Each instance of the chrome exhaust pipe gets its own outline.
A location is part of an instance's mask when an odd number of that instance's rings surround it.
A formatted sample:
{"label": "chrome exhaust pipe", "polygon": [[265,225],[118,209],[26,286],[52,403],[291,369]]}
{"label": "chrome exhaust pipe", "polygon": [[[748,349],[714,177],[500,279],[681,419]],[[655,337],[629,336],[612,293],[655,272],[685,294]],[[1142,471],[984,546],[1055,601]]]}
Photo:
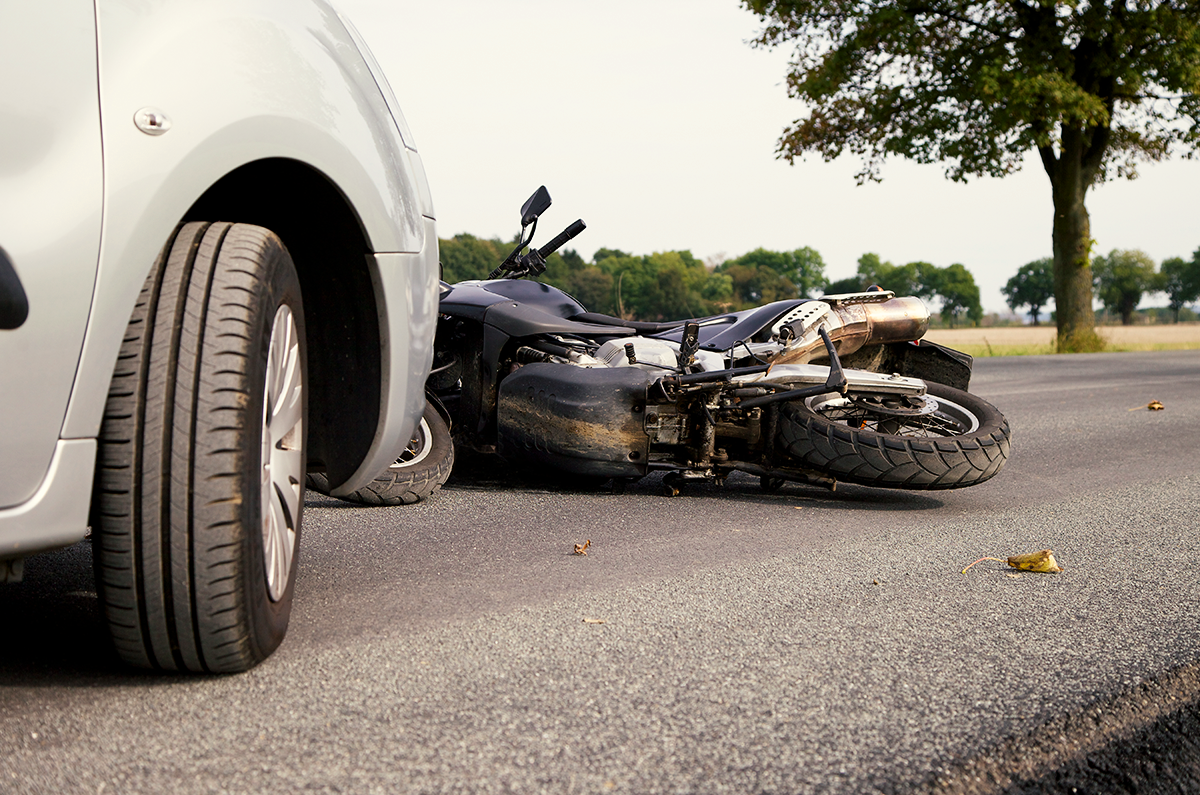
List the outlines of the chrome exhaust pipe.
{"label": "chrome exhaust pipe", "polygon": [[930,312],[922,301],[915,297],[892,297],[878,301],[879,293],[847,296],[828,296],[820,302],[810,302],[802,306],[795,319],[785,315],[776,325],[774,331],[785,347],[771,359],[771,363],[804,364],[826,355],[825,347],[817,329],[824,328],[833,342],[839,357],[851,354],[865,346],[919,340],[929,328]]}

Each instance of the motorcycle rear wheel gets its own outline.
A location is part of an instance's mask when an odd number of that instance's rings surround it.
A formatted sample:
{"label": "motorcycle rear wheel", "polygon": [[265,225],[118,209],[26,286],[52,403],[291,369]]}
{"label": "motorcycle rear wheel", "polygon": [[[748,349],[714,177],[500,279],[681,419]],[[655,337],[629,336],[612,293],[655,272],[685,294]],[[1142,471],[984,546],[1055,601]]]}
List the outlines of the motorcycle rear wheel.
{"label": "motorcycle rear wheel", "polygon": [[[339,499],[364,505],[391,506],[412,504],[427,498],[437,491],[449,477],[454,463],[454,446],[447,423],[432,403],[427,402],[424,413],[407,447],[390,467],[368,485],[348,495],[338,495]],[[330,488],[325,473],[308,473],[306,487],[329,496]]]}
{"label": "motorcycle rear wheel", "polygon": [[1010,449],[1010,430],[1008,422],[994,406],[969,393],[931,382],[925,398],[918,407],[865,395],[840,396],[834,393],[785,404],[781,412],[779,438],[785,450],[803,466],[821,471],[840,481],[879,487],[918,490],[949,489],[977,485],[996,475],[1006,463]]}

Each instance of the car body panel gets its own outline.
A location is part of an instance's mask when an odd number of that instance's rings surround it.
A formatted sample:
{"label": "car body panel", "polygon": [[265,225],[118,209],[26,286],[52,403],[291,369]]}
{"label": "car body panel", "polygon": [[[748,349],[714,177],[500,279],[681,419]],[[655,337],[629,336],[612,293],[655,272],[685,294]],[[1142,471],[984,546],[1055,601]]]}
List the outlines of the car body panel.
{"label": "car body panel", "polygon": [[[287,14],[270,13],[280,1],[210,0],[202,4],[106,0],[100,3],[100,74],[107,185],[103,250],[93,314],[111,324],[128,317],[144,278],[162,245],[192,202],[220,177],[242,165],[270,157],[290,157],[310,165],[336,184],[354,206],[374,252],[420,252],[424,246],[420,191],[410,170],[411,158],[365,64],[334,11],[324,4],[288,3]],[[109,329],[90,328],[78,384],[63,434],[69,437],[95,436],[103,409],[92,397],[100,387],[106,390],[120,337]],[[169,132],[148,137],[133,124],[134,114],[143,107],[157,107],[172,121]],[[129,261],[147,263],[142,273],[122,266]]]}
{"label": "car body panel", "polygon": [[100,242],[102,189],[100,111],[96,90],[96,44],[94,8],[89,0],[47,4],[7,4],[0,9],[0,72],[8,83],[0,99],[0,243],[10,258],[29,301],[29,315],[19,328],[0,332],[0,509],[30,500],[45,477],[54,455],[73,382],[91,300]]}

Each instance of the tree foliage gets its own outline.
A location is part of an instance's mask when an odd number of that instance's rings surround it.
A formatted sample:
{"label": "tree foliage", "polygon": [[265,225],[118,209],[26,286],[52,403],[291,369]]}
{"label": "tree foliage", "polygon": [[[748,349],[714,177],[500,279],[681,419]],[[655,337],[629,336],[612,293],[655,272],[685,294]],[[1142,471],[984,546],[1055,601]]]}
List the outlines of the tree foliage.
{"label": "tree foliage", "polygon": [[1015,275],[1006,282],[1003,291],[1008,306],[1015,312],[1022,306],[1029,307],[1033,325],[1038,325],[1041,311],[1054,297],[1053,259],[1043,258],[1028,263],[1020,267]]}
{"label": "tree foliage", "polygon": [[978,327],[983,318],[983,312],[980,300],[980,291],[972,275],[962,264],[956,263],[934,271],[931,285],[933,293],[942,300],[940,312],[943,322],[952,327],[965,322]]}
{"label": "tree foliage", "polygon": [[876,253],[867,253],[858,259],[858,273],[865,288],[875,285],[899,295],[911,295],[927,299],[933,297],[932,285],[934,265],[924,262],[914,262],[899,266],[883,261]]}
{"label": "tree foliage", "polygon": [[824,292],[825,295],[834,295],[858,292],[864,289],[862,284],[862,280],[860,276],[857,275],[833,281],[826,285]]}
{"label": "tree foliage", "polygon": [[732,302],[730,309],[738,310],[774,301],[799,297],[795,284],[768,266],[762,265],[740,263],[735,260],[724,263],[717,269],[716,273],[729,277]]}
{"label": "tree foliage", "polygon": [[913,295],[929,301],[941,299],[940,312],[943,322],[951,326],[962,323],[979,324],[983,318],[979,289],[971,273],[960,263],[941,268],[928,262],[918,261],[899,266],[884,261],[875,253],[866,253],[858,261],[858,278],[862,289],[876,285],[900,295]]}
{"label": "tree foliage", "polygon": [[[941,300],[945,322],[980,322],[979,291],[970,273],[961,264],[942,268],[921,261],[896,267],[872,253],[860,258],[857,276],[831,284],[824,274],[825,262],[815,249],[804,247],[790,251],[778,252],[760,248],[711,269],[686,250],[637,255],[608,247],[597,250],[590,263],[572,249],[549,256],[542,280],[569,293],[590,310],[640,320],[666,320],[705,316],[720,312],[750,308],[775,301],[809,296],[822,292],[857,292],[876,282],[898,294]],[[481,239],[469,234],[439,240],[443,279],[449,282],[485,278],[518,242]]]}
{"label": "tree foliage", "polygon": [[779,252],[758,248],[740,257],[722,262],[714,271],[730,278],[733,309],[742,309],[776,300],[809,296],[824,290],[828,282],[824,274],[825,264],[819,252],[808,246],[788,252]]}
{"label": "tree foliage", "polygon": [[1113,250],[1106,256],[1097,256],[1094,261],[1094,271],[1100,299],[1109,311],[1120,316],[1123,325],[1131,325],[1133,313],[1145,293],[1158,291],[1160,283],[1154,260],[1145,253],[1138,250]]}
{"label": "tree foliage", "polygon": [[1167,295],[1169,307],[1173,314],[1175,322],[1179,322],[1180,310],[1200,298],[1200,247],[1194,252],[1190,261],[1177,257],[1164,260],[1161,266],[1161,290]]}
{"label": "tree foliage", "polygon": [[830,161],[847,151],[863,158],[859,179],[878,179],[885,158],[896,155],[924,163],[945,162],[948,178],[961,181],[973,176],[1004,176],[1019,169],[1027,152],[1036,151],[1052,184],[1055,291],[1060,349],[1081,349],[1097,344],[1092,311],[1091,232],[1085,201],[1088,188],[1114,176],[1134,177],[1138,161],[1163,159],[1176,150],[1195,151],[1200,136],[1200,16],[1190,0],[806,0],[742,0],[767,24],[756,41],[760,46],[795,45],[788,81],[789,94],[804,101],[812,111],[784,130],[778,153],[790,162],[810,151]]}
{"label": "tree foliage", "polygon": [[499,240],[480,239],[471,234],[461,233],[449,239],[439,239],[439,256],[442,269],[442,279],[450,283],[473,279],[483,279],[501,262],[508,253]]}

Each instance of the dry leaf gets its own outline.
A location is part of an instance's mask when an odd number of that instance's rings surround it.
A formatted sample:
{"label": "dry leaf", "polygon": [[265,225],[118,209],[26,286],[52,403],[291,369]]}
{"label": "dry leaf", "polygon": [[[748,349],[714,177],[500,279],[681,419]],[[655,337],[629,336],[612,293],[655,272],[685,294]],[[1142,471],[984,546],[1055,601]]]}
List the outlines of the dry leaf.
{"label": "dry leaf", "polygon": [[[991,557],[983,557],[973,562],[963,569],[961,573],[965,574],[969,569],[978,563],[987,560],[1006,562],[1009,566],[1026,571],[1050,573],[1057,573],[1063,571],[1062,567],[1058,565],[1051,550],[1047,549],[1039,552],[1016,556],[1011,556],[1006,559]],[[1019,576],[1010,574],[1009,576]]]}
{"label": "dry leaf", "polygon": [[605,624],[607,620],[593,618],[583,617],[583,623],[592,624]]}
{"label": "dry leaf", "polygon": [[589,538],[583,545],[576,543],[574,546],[574,550],[573,554],[586,556],[587,554],[586,550],[587,550],[591,543]]}
{"label": "dry leaf", "polygon": [[1159,411],[1164,410],[1165,406],[1158,400],[1152,400],[1151,402],[1144,406],[1135,407],[1128,410],[1130,412],[1142,410]]}
{"label": "dry leaf", "polygon": [[1026,571],[1052,573],[1057,573],[1063,571],[1062,567],[1058,565],[1051,550],[1047,549],[1034,553],[1010,557],[1006,560],[1009,566]]}

